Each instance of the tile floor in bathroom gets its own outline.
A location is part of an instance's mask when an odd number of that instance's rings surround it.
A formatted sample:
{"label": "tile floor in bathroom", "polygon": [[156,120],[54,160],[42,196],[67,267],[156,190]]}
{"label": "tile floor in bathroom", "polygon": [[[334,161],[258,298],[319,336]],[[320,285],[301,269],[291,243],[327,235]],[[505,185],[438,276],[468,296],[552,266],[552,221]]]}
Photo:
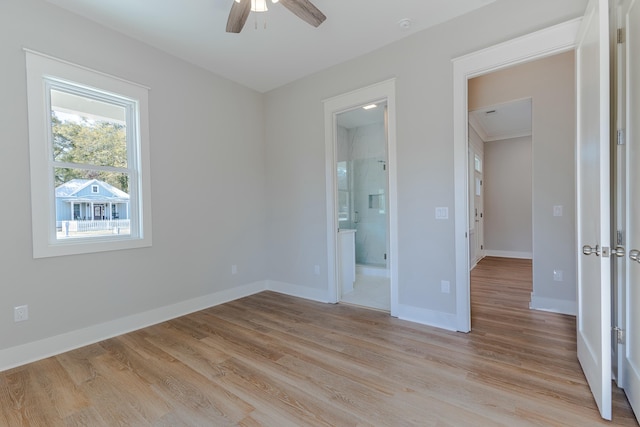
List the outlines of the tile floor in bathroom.
{"label": "tile floor in bathroom", "polygon": [[390,310],[390,278],[374,276],[367,276],[357,273],[353,291],[342,296],[341,302],[367,307],[388,311]]}

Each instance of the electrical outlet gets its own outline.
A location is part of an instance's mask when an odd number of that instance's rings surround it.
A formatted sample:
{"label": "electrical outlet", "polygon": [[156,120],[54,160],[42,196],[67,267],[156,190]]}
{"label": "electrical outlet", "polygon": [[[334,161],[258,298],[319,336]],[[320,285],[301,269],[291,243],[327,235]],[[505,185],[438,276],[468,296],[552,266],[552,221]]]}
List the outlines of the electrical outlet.
{"label": "electrical outlet", "polygon": [[320,275],[320,267],[319,265],[315,265],[314,267],[314,271],[315,275]]}
{"label": "electrical outlet", "polygon": [[18,322],[28,320],[28,305],[21,305],[23,306],[18,306],[14,307],[14,322]]}
{"label": "electrical outlet", "polygon": [[553,216],[558,217],[562,217],[563,215],[563,206],[561,205],[554,205],[553,208]]}
{"label": "electrical outlet", "polygon": [[441,283],[441,292],[447,294],[451,293],[450,292],[450,282],[445,280],[442,280]]}
{"label": "electrical outlet", "polygon": [[231,268],[231,273],[232,275],[236,275],[238,272],[238,270],[237,265],[232,265]]}

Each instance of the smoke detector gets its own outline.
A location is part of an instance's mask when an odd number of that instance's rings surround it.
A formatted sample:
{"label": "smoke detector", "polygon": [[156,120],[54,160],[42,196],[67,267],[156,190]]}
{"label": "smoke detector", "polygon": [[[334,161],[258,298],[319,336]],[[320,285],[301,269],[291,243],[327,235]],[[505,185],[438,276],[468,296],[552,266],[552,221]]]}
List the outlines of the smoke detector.
{"label": "smoke detector", "polygon": [[403,19],[398,22],[398,26],[403,30],[408,30],[411,26],[411,20],[407,18],[406,18],[404,19]]}

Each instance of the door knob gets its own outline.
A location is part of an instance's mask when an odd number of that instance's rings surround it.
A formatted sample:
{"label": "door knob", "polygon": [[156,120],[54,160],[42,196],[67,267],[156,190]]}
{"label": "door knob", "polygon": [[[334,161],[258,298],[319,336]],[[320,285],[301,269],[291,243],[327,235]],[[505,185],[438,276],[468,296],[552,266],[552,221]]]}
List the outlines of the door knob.
{"label": "door knob", "polygon": [[600,256],[601,252],[599,245],[595,245],[595,247],[592,247],[588,245],[584,245],[582,249],[584,255],[588,255],[595,254],[596,256]]}
{"label": "door knob", "polygon": [[625,253],[625,251],[624,247],[619,246],[615,247],[617,248],[611,249],[611,255],[614,255],[618,257],[624,257]]}
{"label": "door knob", "polygon": [[640,263],[640,251],[635,249],[629,251],[629,258],[634,261],[636,261]]}

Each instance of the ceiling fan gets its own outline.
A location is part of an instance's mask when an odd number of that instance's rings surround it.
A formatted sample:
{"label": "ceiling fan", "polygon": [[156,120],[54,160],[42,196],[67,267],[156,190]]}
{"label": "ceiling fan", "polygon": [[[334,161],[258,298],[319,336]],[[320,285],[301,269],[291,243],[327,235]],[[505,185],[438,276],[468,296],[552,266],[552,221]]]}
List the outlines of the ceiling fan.
{"label": "ceiling fan", "polygon": [[[279,2],[290,11],[303,20],[316,28],[325,21],[326,17],[323,13],[308,0],[272,0],[273,4]],[[253,5],[255,9],[256,4],[262,3],[266,0],[234,0],[228,19],[226,28],[226,32],[231,33],[240,33],[244,26]],[[266,3],[263,9],[266,10]]]}

